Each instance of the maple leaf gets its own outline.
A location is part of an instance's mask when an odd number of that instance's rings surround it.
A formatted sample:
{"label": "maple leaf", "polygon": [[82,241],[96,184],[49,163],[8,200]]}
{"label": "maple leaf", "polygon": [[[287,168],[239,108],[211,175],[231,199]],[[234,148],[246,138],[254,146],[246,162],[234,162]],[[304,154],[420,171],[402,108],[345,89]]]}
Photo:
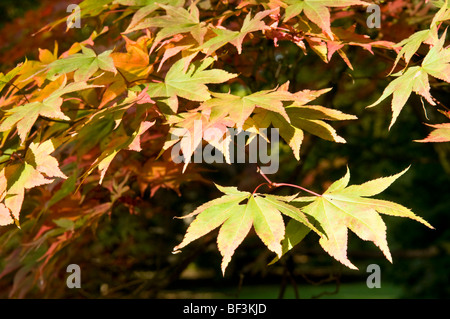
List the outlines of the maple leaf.
{"label": "maple leaf", "polygon": [[239,54],[243,53],[242,52],[242,44],[245,37],[250,33],[254,32],[269,29],[266,25],[262,20],[267,16],[278,9],[272,9],[259,12],[252,18],[250,13],[247,14],[240,30],[236,31],[229,30],[221,27],[212,28],[212,30],[216,36],[213,37],[204,42],[198,49],[204,53],[208,56],[224,45],[230,43],[235,46]]}
{"label": "maple leaf", "polygon": [[[187,10],[182,7],[178,7],[170,5],[166,5],[161,3],[156,4],[167,12],[165,16],[158,16],[146,18],[135,24],[130,25],[124,33],[129,33],[138,30],[155,27],[160,29],[155,38],[150,51],[151,53],[161,41],[169,37],[179,34],[186,33],[190,33],[199,44],[203,44],[203,38],[207,30],[205,22],[200,22],[199,17],[199,11],[195,3],[192,3]],[[147,6],[147,9],[153,10],[155,8]],[[172,2],[176,4],[178,2],[171,1],[168,3]],[[139,15],[143,14],[142,11]]]}
{"label": "maple leaf", "polygon": [[165,189],[169,189],[175,191],[181,197],[180,186],[185,183],[194,182],[210,183],[208,180],[204,179],[200,173],[202,169],[192,166],[189,167],[183,172],[183,166],[170,161],[155,161],[152,157],[142,165],[136,162],[136,167],[133,167],[133,171],[136,173],[138,186],[142,195],[148,187],[150,190],[150,197],[153,197],[158,190],[162,188]]}
{"label": "maple leaf", "polygon": [[25,189],[30,189],[37,186],[52,183],[56,177],[67,178],[61,171],[58,163],[56,159],[50,155],[55,150],[55,146],[53,140],[48,140],[39,144],[35,143],[31,143],[25,155],[25,159],[20,163],[15,164],[4,167],[0,172],[0,200],[4,200],[4,206],[8,208],[16,220],[19,220],[19,215],[24,198]]}
{"label": "maple leaf", "polygon": [[110,57],[113,59],[114,66],[121,71],[123,76],[125,76],[126,80],[130,82],[140,78],[145,78],[152,69],[152,65],[150,65],[149,60],[149,56],[147,48],[147,42],[150,40],[146,37],[142,37],[136,41],[133,41],[124,36],[123,37],[126,43],[126,53],[118,52],[111,53]]}
{"label": "maple leaf", "polygon": [[201,107],[202,109],[209,108],[211,109],[210,118],[211,122],[228,116],[235,121],[237,128],[242,128],[244,123],[250,116],[257,107],[273,111],[280,114],[289,124],[290,120],[283,105],[283,101],[291,101],[295,100],[295,95],[287,91],[269,90],[264,90],[247,95],[242,97],[226,93],[212,93],[213,98],[204,102]]}
{"label": "maple leaf", "polygon": [[90,88],[99,87],[96,85],[88,85],[84,82],[71,83],[65,86],[67,80],[64,80],[59,89],[56,90],[47,97],[41,101],[35,101],[15,107],[6,111],[6,117],[0,125],[0,133],[11,129],[15,124],[17,127],[18,133],[22,143],[25,141],[27,135],[40,115],[42,116],[54,119],[67,120],[71,119],[61,111],[61,106],[63,103],[62,95],[77,91],[84,90]]}
{"label": "maple leaf", "polygon": [[115,66],[119,72],[115,74],[108,72],[93,81],[93,84],[107,86],[105,92],[103,93],[99,108],[101,108],[106,104],[127,91],[127,86],[131,83],[137,83],[140,79],[145,80],[148,74],[152,72],[153,67],[149,62],[149,56],[146,47],[146,43],[148,42],[148,38],[143,37],[135,41],[129,40],[127,37],[123,36],[126,42],[126,48],[127,52],[117,52],[111,53],[110,57],[113,59]]}
{"label": "maple leaf", "polygon": [[435,129],[431,132],[427,138],[420,140],[414,140],[417,142],[427,143],[428,142],[450,142],[450,123],[445,123],[441,124],[425,124]]}
{"label": "maple leaf", "polygon": [[303,11],[306,17],[322,29],[324,33],[334,40],[333,34],[331,30],[330,13],[328,7],[345,7],[355,5],[364,5],[366,6],[370,4],[364,1],[354,0],[287,0],[284,2],[288,4],[285,10],[285,15],[284,20],[285,22],[298,15]]}
{"label": "maple leaf", "polygon": [[143,24],[142,20],[158,9],[160,8],[159,4],[170,5],[174,7],[178,7],[183,5],[185,1],[183,0],[161,0],[157,2],[153,0],[115,0],[114,3],[126,6],[140,7],[134,14],[129,25],[127,29],[124,33],[132,32],[132,31],[142,29],[139,25],[140,23]]}
{"label": "maple leaf", "polygon": [[[211,144],[224,155],[228,163],[230,163],[227,150],[228,148],[229,139],[223,137],[227,132],[228,127],[232,127],[234,123],[232,120],[226,119],[210,121],[209,117],[206,112],[197,112],[197,110],[191,110],[193,111],[178,114],[168,117],[167,122],[171,127],[169,132],[172,138],[166,142],[163,147],[162,152],[173,146],[179,146],[185,162],[183,169],[183,173],[189,163],[192,156],[197,148],[201,143],[203,139]],[[210,129],[214,129],[214,132],[219,132],[219,136],[210,136],[206,133]]]}
{"label": "maple leaf", "polygon": [[199,63],[189,64],[186,70],[185,65],[189,62],[187,58],[183,58],[174,63],[166,75],[163,83],[149,83],[147,91],[150,97],[164,97],[171,110],[176,114],[178,107],[178,101],[177,96],[194,101],[205,101],[211,97],[206,84],[222,83],[237,76],[236,74],[232,74],[220,69],[215,69],[205,70],[214,62],[214,58],[207,58]]}
{"label": "maple leaf", "polygon": [[347,186],[350,178],[350,173],[348,169],[344,177],[334,183],[320,196],[297,197],[293,202],[312,202],[300,210],[316,220],[327,235],[320,238],[319,243],[327,253],[351,269],[358,269],[347,259],[347,234],[349,228],[363,240],[372,241],[381,250],[388,260],[392,262],[392,258],[388,246],[386,238],[386,226],[379,214],[403,217],[407,217],[422,223],[428,227],[433,228],[430,224],[404,206],[389,201],[367,198],[379,194],[387,188],[398,178],[406,172],[408,168],[393,176],[380,178],[358,185]]}
{"label": "maple leaf", "polygon": [[393,75],[398,77],[389,84],[385,89],[379,99],[367,107],[369,108],[375,106],[392,94],[393,95],[392,106],[393,115],[389,129],[393,126],[397,118],[413,91],[422,96],[432,105],[436,105],[430,93],[430,87],[428,75],[432,76],[450,83],[450,49],[444,49],[443,47],[446,35],[445,31],[438,43],[432,47],[422,62],[421,66],[416,66],[412,67]]}
{"label": "maple leaf", "polygon": [[430,46],[439,45],[438,29],[442,21],[450,20],[450,10],[448,7],[448,0],[445,0],[445,4],[444,1],[440,9],[434,16],[429,29],[419,31],[413,34],[408,38],[403,40],[396,44],[397,47],[402,47],[397,56],[392,69],[393,71],[402,57],[404,60],[407,65],[423,43],[429,44]]}
{"label": "maple leaf", "polygon": [[0,203],[0,226],[10,225],[10,224],[14,223],[14,219],[12,218],[9,210],[4,204]]}
{"label": "maple leaf", "polygon": [[[140,136],[146,132],[151,127],[155,124],[155,122],[143,121],[138,120],[137,129],[132,132],[131,136],[126,133],[123,122],[117,122],[117,127],[113,132],[109,134],[107,144],[102,151],[101,155],[93,163],[83,176],[84,179],[93,172],[95,168],[99,168],[100,174],[99,184],[101,184],[110,165],[113,160],[120,151],[126,149],[141,152]],[[126,108],[123,108],[118,111],[119,114],[125,112]],[[139,120],[139,115],[135,117]]]}
{"label": "maple leaf", "polygon": [[13,69],[6,74],[2,74],[4,73],[0,72],[0,93],[6,85],[10,83],[10,82],[18,73],[22,71],[22,70],[25,65],[24,63],[20,63]]}
{"label": "maple leaf", "polygon": [[[320,233],[308,220],[304,214],[297,208],[284,201],[289,200],[283,197],[264,194],[253,194],[246,192],[239,191],[234,187],[223,187],[216,185],[219,190],[226,195],[203,204],[190,214],[181,218],[184,218],[196,216],[195,220],[191,223],[182,242],[174,248],[174,254],[193,241],[207,234],[221,225],[217,240],[218,248],[223,257],[221,268],[224,274],[234,252],[247,235],[253,226],[257,235],[269,249],[279,255],[282,253],[281,241],[284,237],[285,229],[282,213],[304,224],[318,233]],[[245,200],[246,204],[240,204]]]}
{"label": "maple leaf", "polygon": [[108,50],[98,55],[92,50],[82,45],[81,47],[82,53],[76,53],[64,58],[54,61],[48,65],[47,79],[54,80],[61,75],[75,71],[74,76],[74,82],[86,82],[98,69],[111,72],[115,74],[117,71],[114,65],[114,61],[110,56],[112,50]]}
{"label": "maple leaf", "polygon": [[291,122],[286,121],[286,118],[275,112],[263,109],[256,110],[252,119],[259,128],[267,128],[272,125],[279,130],[279,134],[291,148],[296,159],[300,160],[300,149],[304,136],[304,130],[323,139],[340,143],[346,143],[345,139],[339,136],[333,128],[322,120],[352,120],[357,118],[352,115],[346,114],[337,110],[329,109],[321,106],[309,105],[303,105],[330,90],[324,88],[324,90],[314,91],[306,90],[295,93],[296,97],[296,101],[290,105],[286,106],[285,111]]}

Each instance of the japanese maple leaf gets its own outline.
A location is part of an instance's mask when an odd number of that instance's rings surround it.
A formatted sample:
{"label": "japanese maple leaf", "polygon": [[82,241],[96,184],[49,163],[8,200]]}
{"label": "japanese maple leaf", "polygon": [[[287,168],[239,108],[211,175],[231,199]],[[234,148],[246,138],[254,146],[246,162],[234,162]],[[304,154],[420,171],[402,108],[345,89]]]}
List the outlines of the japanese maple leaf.
{"label": "japanese maple leaf", "polygon": [[296,93],[296,101],[290,105],[286,106],[285,111],[290,121],[288,122],[285,117],[278,113],[268,109],[259,109],[255,111],[255,115],[251,118],[259,128],[267,128],[271,125],[279,130],[279,134],[291,148],[296,159],[300,160],[300,149],[304,136],[304,130],[323,139],[340,143],[346,143],[345,139],[339,136],[334,129],[327,123],[323,120],[353,120],[357,117],[336,110],[314,105],[303,105],[330,90],[325,88],[324,90],[314,91],[305,90]]}
{"label": "japanese maple leaf", "polygon": [[37,186],[52,183],[56,177],[63,178],[68,178],[60,170],[58,162],[54,157],[50,155],[56,149],[52,140],[48,140],[39,144],[34,142],[30,144],[29,148],[26,153],[25,158],[22,162],[7,166],[0,171],[0,200],[4,200],[4,206],[9,209],[16,220],[18,220],[24,197],[25,189],[30,189]]}
{"label": "japanese maple leaf", "polygon": [[421,66],[410,67],[406,71],[394,74],[397,78],[390,83],[385,89],[379,99],[367,107],[369,108],[375,106],[392,94],[393,95],[392,106],[393,115],[389,129],[394,124],[400,113],[413,91],[426,99],[432,105],[436,105],[430,93],[430,87],[428,75],[450,83],[450,49],[444,49],[443,47],[446,35],[445,31],[443,36],[430,50],[422,62]]}
{"label": "japanese maple leaf", "polygon": [[110,136],[111,140],[102,152],[102,153],[95,161],[85,175],[86,176],[92,173],[92,172],[96,167],[100,171],[100,175],[99,184],[101,184],[106,173],[111,163],[116,156],[121,150],[126,149],[137,151],[141,151],[140,136],[144,133],[151,127],[155,124],[155,122],[143,121],[139,124],[139,128],[130,135],[132,136],[127,135],[122,124]]}
{"label": "japanese maple leaf", "polygon": [[160,8],[159,4],[170,5],[176,7],[184,5],[184,0],[162,0],[158,1],[152,0],[115,0],[114,3],[126,6],[140,7],[134,14],[129,25],[127,29],[124,33],[126,33],[141,29],[139,25],[148,16],[152,13]]}
{"label": "japanese maple leaf", "polygon": [[441,124],[434,124],[436,125],[429,124],[425,124],[435,129],[431,132],[427,138],[420,140],[414,140],[417,142],[427,143],[428,142],[450,142],[450,123],[445,123]]}
{"label": "japanese maple leaf", "polygon": [[156,161],[152,158],[146,162],[141,167],[140,163],[135,163],[138,167],[133,167],[137,177],[137,182],[142,195],[146,189],[149,188],[151,198],[161,188],[173,190],[181,197],[180,187],[183,183],[196,182],[211,183],[201,176],[201,169],[197,166],[189,166],[186,171],[183,171],[183,166],[170,161]]}
{"label": "japanese maple leaf", "polygon": [[401,50],[399,51],[392,70],[394,70],[401,58],[405,59],[404,60],[407,65],[423,43],[431,45],[438,42],[438,29],[442,21],[450,19],[450,10],[448,7],[448,0],[445,0],[441,8],[434,16],[432,21],[430,25],[430,29],[424,30],[419,31],[413,34],[409,37],[396,44],[397,47],[401,47]]}
{"label": "japanese maple leaf", "polygon": [[61,75],[75,71],[74,76],[74,82],[86,82],[98,69],[111,72],[115,74],[117,71],[114,65],[114,61],[110,56],[112,50],[108,50],[98,55],[93,50],[81,45],[82,53],[76,53],[64,58],[59,59],[49,64],[48,67],[47,79],[53,80]]}
{"label": "japanese maple leaf", "polygon": [[245,37],[250,33],[254,32],[269,29],[264,22],[263,19],[277,9],[272,9],[259,12],[252,18],[250,13],[247,14],[240,30],[236,31],[229,30],[221,27],[213,28],[212,30],[216,35],[203,43],[199,48],[199,49],[208,56],[224,45],[230,43],[235,46],[239,54],[243,53],[242,52],[242,44]]}
{"label": "japanese maple leaf", "polygon": [[285,10],[285,16],[284,20],[285,22],[303,12],[309,20],[310,20],[322,29],[322,31],[332,39],[333,39],[333,35],[331,30],[330,13],[328,7],[345,7],[355,5],[364,5],[366,6],[370,4],[364,1],[354,0],[287,0],[285,1],[288,5]]}
{"label": "japanese maple leaf", "polygon": [[15,107],[6,111],[6,115],[3,121],[0,125],[0,132],[10,130],[15,125],[17,126],[18,134],[23,144],[27,136],[39,116],[42,116],[54,119],[67,120],[71,119],[61,111],[61,105],[63,104],[63,100],[62,96],[65,94],[90,88],[99,87],[96,85],[88,85],[84,82],[71,83],[67,85],[65,79],[60,87],[60,88],[51,93],[49,96],[41,101],[35,101]]}
{"label": "japanese maple leaf", "polygon": [[9,84],[12,79],[22,70],[25,64],[23,63],[19,63],[14,69],[10,71],[6,74],[2,74],[4,73],[0,72],[0,92],[2,91],[5,86]]}
{"label": "japanese maple leaf", "polygon": [[182,242],[174,248],[174,254],[193,241],[205,235],[220,226],[220,230],[217,239],[218,248],[223,257],[221,268],[224,273],[235,251],[247,235],[253,226],[256,233],[267,247],[278,255],[281,255],[282,249],[280,241],[284,238],[285,230],[282,214],[286,215],[304,224],[318,233],[320,233],[308,220],[304,214],[297,208],[287,203],[291,198],[280,197],[271,195],[253,194],[246,192],[239,191],[234,187],[225,187],[217,186],[225,195],[202,205],[184,218],[196,216],[195,220],[191,223]]}
{"label": "japanese maple leaf", "polygon": [[[191,4],[187,10],[180,6],[175,6],[158,3],[157,5],[166,11],[166,15],[162,16],[154,16],[142,19],[139,23],[132,22],[132,23],[125,32],[126,33],[132,32],[137,30],[155,27],[160,29],[155,38],[150,51],[151,53],[161,41],[169,37],[179,34],[186,33],[190,33],[195,40],[201,45],[203,42],[203,38],[207,30],[205,22],[200,22],[199,17],[199,11],[195,3]],[[147,6],[148,10],[152,11],[155,8]],[[142,14],[146,13],[146,11],[139,13],[138,19]],[[176,1],[169,1],[172,2],[176,5]]]}
{"label": "japanese maple leaf", "polygon": [[0,203],[0,226],[3,226],[8,225],[14,223],[14,221],[12,217],[11,216],[10,210],[2,203]]}
{"label": "japanese maple leaf", "polygon": [[380,178],[358,185],[347,186],[351,177],[348,168],[345,176],[331,185],[321,196],[300,197],[293,200],[293,202],[311,202],[300,210],[313,217],[320,225],[327,235],[320,238],[319,243],[327,253],[351,269],[357,269],[349,260],[347,256],[347,242],[348,228],[363,240],[372,241],[381,250],[388,260],[392,262],[392,258],[388,246],[386,238],[386,227],[379,213],[394,216],[407,217],[420,222],[428,227],[433,228],[428,222],[417,216],[406,207],[389,201],[369,198],[382,192],[409,169],[408,168],[394,176]]}
{"label": "japanese maple leaf", "polygon": [[247,95],[242,97],[227,93],[212,93],[213,98],[206,101],[202,104],[201,108],[204,109],[211,108],[210,118],[212,122],[218,119],[228,117],[235,121],[237,128],[242,128],[245,121],[247,120],[257,107],[273,111],[279,114],[288,122],[290,122],[290,120],[283,105],[283,101],[291,101],[295,100],[295,95],[286,91],[270,90],[264,90]]}
{"label": "japanese maple leaf", "polygon": [[152,97],[164,97],[171,110],[176,114],[178,107],[178,101],[177,96],[194,101],[205,101],[211,97],[206,84],[222,83],[237,76],[236,74],[232,74],[220,69],[205,69],[214,62],[214,58],[208,58],[198,63],[189,64],[186,71],[186,64],[189,61],[185,58],[182,58],[173,64],[165,77],[164,82],[160,83],[149,83],[147,93]]}

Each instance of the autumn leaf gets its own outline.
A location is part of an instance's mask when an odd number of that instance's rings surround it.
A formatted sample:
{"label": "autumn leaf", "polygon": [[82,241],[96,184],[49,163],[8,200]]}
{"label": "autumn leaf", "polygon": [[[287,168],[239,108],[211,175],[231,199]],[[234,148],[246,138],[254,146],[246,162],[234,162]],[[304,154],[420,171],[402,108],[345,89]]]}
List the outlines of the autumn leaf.
{"label": "autumn leaf", "polygon": [[110,56],[112,50],[108,50],[98,55],[93,50],[81,45],[82,53],[76,53],[64,58],[59,59],[49,64],[48,67],[47,79],[54,80],[61,75],[75,71],[74,76],[74,82],[82,82],[87,81],[98,69],[115,73],[117,72],[113,60]]}
{"label": "autumn leaf", "polygon": [[346,143],[345,139],[339,136],[334,129],[327,123],[323,120],[353,120],[357,117],[339,111],[320,106],[310,105],[303,105],[330,90],[325,88],[325,90],[313,91],[306,90],[295,93],[296,97],[296,101],[290,105],[285,107],[285,111],[290,121],[288,122],[285,117],[271,110],[265,109],[256,110],[252,119],[259,128],[267,128],[271,125],[279,130],[279,134],[291,148],[296,159],[300,160],[300,149],[304,136],[304,130],[323,139],[340,143]]}
{"label": "autumn leaf", "polygon": [[0,125],[0,133],[11,129],[15,124],[17,127],[18,133],[22,143],[25,141],[27,135],[30,131],[39,116],[47,117],[52,119],[56,119],[69,121],[71,119],[60,110],[63,103],[63,99],[62,96],[66,94],[91,88],[99,87],[95,85],[88,85],[84,82],[78,82],[65,85],[67,81],[63,81],[62,85],[49,96],[41,101],[35,101],[15,107],[6,111],[7,116]]}
{"label": "autumn leaf", "polygon": [[443,48],[446,32],[444,34],[436,45],[432,47],[422,62],[421,66],[410,67],[406,71],[394,74],[397,78],[390,83],[385,89],[379,99],[367,107],[369,108],[375,106],[392,94],[393,95],[392,106],[393,115],[389,129],[391,128],[413,91],[422,96],[432,105],[436,104],[430,93],[430,87],[428,74],[434,77],[450,83],[450,49]]}
{"label": "autumn leaf", "polygon": [[165,189],[172,190],[177,193],[181,197],[180,186],[186,183],[194,182],[210,183],[209,181],[202,177],[200,168],[196,166],[190,166],[183,172],[183,166],[170,161],[156,161],[152,158],[141,165],[137,162],[133,169],[137,177],[137,181],[141,194],[144,194],[145,190],[149,189],[151,198],[152,198],[159,189]]}
{"label": "autumn leaf", "polygon": [[420,140],[416,140],[414,141],[423,143],[432,142],[450,142],[450,123],[446,123],[442,124],[425,124],[435,129],[431,132],[427,138]]}
{"label": "autumn leaf", "polygon": [[4,73],[0,72],[0,92],[2,91],[5,86],[9,84],[12,79],[20,72],[21,72],[25,64],[24,63],[20,63],[13,69],[6,74],[2,74]]}
{"label": "autumn leaf", "polygon": [[170,5],[174,7],[178,7],[184,4],[184,0],[161,0],[157,2],[153,0],[115,0],[114,3],[126,6],[140,7],[134,14],[129,25],[127,29],[124,33],[126,33],[141,29],[141,25],[145,25],[144,18],[148,17],[153,12],[160,8],[159,4]]}
{"label": "autumn leaf", "polygon": [[[228,127],[233,127],[234,123],[231,119],[226,119],[211,121],[206,112],[199,112],[196,110],[191,110],[193,111],[181,113],[174,115],[168,116],[167,122],[171,127],[169,132],[171,137],[163,146],[163,151],[165,151],[171,147],[178,147],[184,159],[184,163],[183,172],[184,172],[189,163],[192,156],[197,148],[201,143],[203,139],[212,145],[223,154],[229,164],[228,143],[228,139],[223,137],[227,134]],[[220,136],[208,136],[207,131],[220,134]]]}
{"label": "autumn leaf", "polygon": [[133,132],[131,136],[127,135],[124,129],[123,125],[119,125],[117,129],[112,133],[110,137],[110,141],[103,151],[101,155],[97,158],[90,168],[84,175],[84,177],[92,173],[95,168],[98,168],[100,175],[99,184],[101,184],[108,169],[111,163],[118,153],[122,150],[127,149],[137,151],[141,151],[140,140],[140,136],[156,123],[155,122],[143,121],[139,125],[139,129]]}
{"label": "autumn leaf", "polygon": [[328,7],[345,7],[355,5],[364,5],[366,6],[370,4],[364,1],[354,0],[333,0],[335,1],[327,0],[287,0],[284,2],[288,4],[285,10],[285,15],[284,20],[285,22],[298,15],[303,11],[306,17],[322,29],[324,33],[334,40],[333,34],[331,30],[330,13]]}
{"label": "autumn leaf", "polygon": [[171,110],[176,113],[178,109],[178,101],[177,96],[194,101],[205,101],[211,97],[206,84],[222,83],[237,76],[220,69],[205,69],[214,62],[214,58],[208,58],[202,61],[198,64],[189,64],[186,71],[185,67],[188,62],[187,58],[182,58],[173,64],[165,77],[164,82],[160,83],[150,83],[147,90],[150,97],[164,97]]}
{"label": "autumn leaf", "polygon": [[[154,16],[142,19],[140,22],[133,21],[124,33],[129,33],[138,30],[155,27],[160,29],[155,38],[150,51],[151,53],[161,41],[177,34],[190,33],[195,40],[201,45],[203,42],[203,38],[207,30],[205,22],[200,22],[199,17],[199,11],[195,3],[192,3],[187,10],[180,6],[174,6],[161,3],[157,3],[157,5],[166,11],[166,15],[162,16]],[[155,8],[147,6],[147,10],[151,11]],[[168,1],[168,3],[177,3],[177,1]],[[147,12],[140,12],[138,18],[142,14]]]}
{"label": "autumn leaf", "polygon": [[[174,248],[174,254],[193,241],[207,234],[220,226],[217,242],[219,250],[223,257],[221,269],[224,273],[235,251],[247,235],[253,226],[257,235],[269,249],[280,256],[282,251],[281,240],[284,238],[285,228],[282,214],[286,215],[309,227],[318,233],[320,232],[311,224],[303,213],[297,208],[285,202],[285,198],[271,195],[253,194],[246,192],[242,192],[233,187],[225,187],[217,186],[225,195],[202,205],[192,213],[183,218],[196,216],[195,220],[191,223],[182,242]],[[245,204],[240,204],[245,201]]]}
{"label": "autumn leaf", "polygon": [[4,205],[5,204],[0,203],[0,226],[3,226],[8,225],[14,223],[13,217],[12,219],[9,209]]}
{"label": "autumn leaf", "polygon": [[4,167],[0,172],[0,200],[4,199],[4,205],[9,209],[16,220],[19,220],[19,215],[22,205],[24,199],[25,189],[30,189],[37,186],[52,183],[56,177],[67,178],[65,174],[60,171],[59,164],[55,158],[49,155],[55,151],[55,145],[52,140],[48,140],[41,143],[31,143],[23,161]]}
{"label": "autumn leaf", "polygon": [[250,13],[247,14],[240,30],[236,31],[229,30],[222,27],[212,28],[212,30],[216,35],[203,43],[198,49],[208,56],[224,45],[229,43],[236,47],[239,54],[243,53],[242,52],[242,45],[243,41],[247,35],[254,32],[269,29],[266,25],[263,20],[264,18],[272,13],[278,9],[272,9],[259,12],[252,18]]}
{"label": "autumn leaf", "polygon": [[347,238],[349,229],[364,240],[371,241],[380,249],[388,260],[393,262],[386,239],[386,226],[379,214],[403,217],[407,217],[422,223],[428,227],[433,228],[430,224],[404,206],[388,201],[369,198],[382,192],[409,169],[392,176],[379,178],[359,185],[348,186],[350,175],[348,168],[345,176],[331,185],[321,196],[298,197],[293,202],[311,203],[301,209],[304,213],[314,218],[327,235],[320,238],[319,243],[327,253],[351,269],[357,269],[349,260],[347,256]]}
{"label": "autumn leaf", "polygon": [[202,104],[201,108],[211,108],[210,120],[214,122],[215,120],[227,117],[232,118],[235,122],[237,128],[242,128],[244,123],[250,116],[257,107],[273,111],[280,114],[289,124],[290,120],[283,105],[283,101],[291,101],[295,100],[295,95],[285,91],[269,90],[265,90],[241,97],[227,93],[212,93],[213,98],[206,101]]}

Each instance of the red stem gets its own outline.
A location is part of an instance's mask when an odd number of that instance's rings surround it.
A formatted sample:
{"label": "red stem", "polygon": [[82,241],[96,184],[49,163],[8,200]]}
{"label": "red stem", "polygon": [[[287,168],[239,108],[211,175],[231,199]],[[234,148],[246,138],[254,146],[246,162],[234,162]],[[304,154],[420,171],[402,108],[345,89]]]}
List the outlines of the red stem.
{"label": "red stem", "polygon": [[315,196],[321,197],[322,195],[319,194],[309,190],[303,187],[297,185],[284,183],[275,183],[270,180],[261,170],[258,166],[257,170],[260,174],[267,182],[268,183],[263,183],[257,186],[255,190],[253,192],[253,196],[259,188],[264,185],[268,185],[270,188],[275,187],[280,187],[284,186],[296,188],[300,189],[311,194]]}

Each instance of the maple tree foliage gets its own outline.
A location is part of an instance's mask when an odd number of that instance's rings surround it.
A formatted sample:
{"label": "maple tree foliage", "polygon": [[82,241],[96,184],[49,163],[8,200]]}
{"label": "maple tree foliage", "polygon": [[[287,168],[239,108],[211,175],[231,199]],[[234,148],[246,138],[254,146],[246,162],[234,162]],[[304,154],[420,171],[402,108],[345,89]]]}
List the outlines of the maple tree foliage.
{"label": "maple tree foliage", "polygon": [[[260,54],[253,49],[262,44],[275,51],[287,42],[300,49],[299,53],[327,64],[340,59],[349,70],[357,70],[360,62],[352,52],[359,51],[393,58],[388,70],[383,70],[389,81],[382,93],[367,109],[374,107],[392,95],[392,118],[385,130],[392,128],[413,91],[428,103],[448,115],[444,104],[431,95],[432,85],[450,83],[450,50],[447,45],[445,25],[450,18],[450,4],[446,1],[418,1],[414,8],[398,0],[413,13],[419,10],[430,13],[425,23],[430,27],[396,40],[374,34],[360,20],[370,2],[354,0],[325,1],[319,0],[215,1],[153,0],[84,0],[80,4],[82,22],[90,27],[88,36],[63,47],[57,42],[35,49],[36,59],[22,59],[15,67],[0,73],[0,147],[0,225],[9,229],[2,237],[0,252],[8,252],[0,278],[16,273],[10,296],[24,297],[35,285],[44,290],[66,248],[103,223],[120,207],[136,215],[146,210],[145,198],[155,198],[162,188],[183,196],[180,187],[194,183],[216,186],[223,195],[206,202],[180,218],[189,222],[184,235],[172,250],[182,257],[185,247],[218,229],[217,246],[222,258],[221,270],[224,275],[235,253],[246,238],[255,234],[273,255],[272,265],[312,232],[325,252],[347,267],[355,269],[347,254],[349,229],[363,240],[372,242],[392,261],[386,235],[387,229],[381,215],[406,217],[433,228],[426,220],[399,203],[375,198],[408,170],[393,172],[361,184],[348,186],[351,166],[340,180],[331,182],[322,194],[300,185],[273,181],[279,178],[259,174],[263,182],[250,190],[230,185],[220,185],[204,176],[209,167],[200,163],[174,163],[171,150],[178,145],[184,156],[190,159],[198,146],[210,144],[223,154],[228,165],[232,166],[226,134],[230,128],[262,136],[261,129],[276,128],[290,152],[290,161],[301,164],[303,147],[311,138],[342,144],[347,142],[338,130],[359,119],[334,103],[328,103],[335,89],[327,85],[300,85],[294,76],[268,81],[262,74],[266,65],[258,63]],[[428,123],[433,130],[428,137],[416,142],[449,142],[449,123]],[[40,30],[35,36],[57,31],[68,19],[64,14]],[[24,245],[12,249],[8,241],[20,232]],[[206,131],[212,128],[221,133],[221,143],[207,137]],[[178,134],[181,129],[191,133],[189,143]],[[292,194],[276,193],[282,188],[291,188]],[[37,256],[25,262],[19,256]],[[271,192],[261,192],[265,185]]]}

